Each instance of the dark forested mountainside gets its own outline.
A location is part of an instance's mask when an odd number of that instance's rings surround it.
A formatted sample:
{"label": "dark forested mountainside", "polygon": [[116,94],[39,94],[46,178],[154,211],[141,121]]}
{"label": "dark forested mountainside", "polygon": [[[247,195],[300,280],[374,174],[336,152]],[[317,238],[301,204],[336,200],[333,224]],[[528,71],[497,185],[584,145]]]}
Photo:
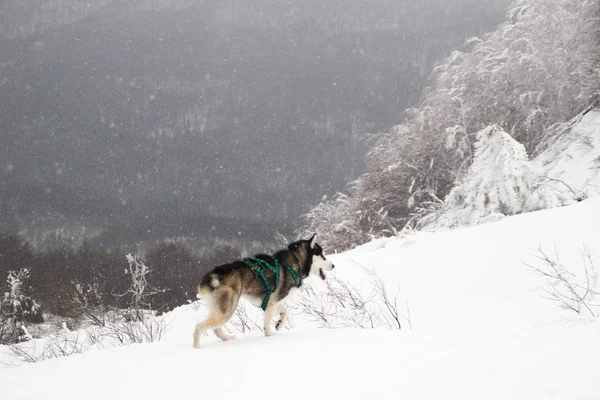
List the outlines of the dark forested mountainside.
{"label": "dark forested mountainside", "polygon": [[177,236],[211,235],[265,239],[276,230],[289,230],[298,224],[297,218],[324,195],[334,194],[362,172],[366,138],[401,121],[404,108],[415,104],[435,61],[469,37],[492,29],[503,17],[503,2],[463,0],[450,5],[440,0],[418,2],[353,0],[337,1],[164,1],[98,0],[86,2],[70,1],[7,0],[0,4],[0,155],[0,221],[5,229],[32,234],[59,228],[110,245]]}

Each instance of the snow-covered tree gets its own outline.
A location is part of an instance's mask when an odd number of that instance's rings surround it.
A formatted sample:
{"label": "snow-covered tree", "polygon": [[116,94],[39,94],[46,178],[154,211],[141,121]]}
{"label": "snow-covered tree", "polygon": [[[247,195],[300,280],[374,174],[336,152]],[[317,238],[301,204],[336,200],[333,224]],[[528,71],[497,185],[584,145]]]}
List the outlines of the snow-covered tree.
{"label": "snow-covered tree", "polygon": [[362,233],[358,224],[358,219],[356,215],[351,215],[351,210],[355,207],[350,203],[351,199],[349,196],[339,193],[332,199],[328,201],[325,199],[304,216],[306,222],[301,232],[299,232],[299,237],[307,237],[315,233],[319,234],[319,243],[329,252],[335,252],[338,250],[343,250],[356,244],[362,242]]}
{"label": "snow-covered tree", "polygon": [[[503,121],[506,129],[514,139],[523,144],[530,155],[537,156],[561,131],[562,125],[598,99],[600,94],[600,3],[594,0],[517,0],[508,13],[508,21],[484,38],[470,40],[467,52],[455,52],[436,68],[433,75],[433,84],[425,91],[422,104],[411,111],[402,137],[394,136],[384,137],[379,147],[388,149],[385,156],[371,161],[372,168],[378,170],[394,164],[400,155],[405,156],[406,134],[418,140],[418,150],[408,163],[417,171],[413,193],[434,188],[438,197],[446,196],[455,181],[472,164],[477,133],[490,121]],[[427,200],[417,198],[414,205]],[[396,201],[407,201],[399,197]]]}
{"label": "snow-covered tree", "polygon": [[5,293],[3,298],[0,302],[0,341],[6,343],[16,342],[31,339],[25,325],[27,323],[38,323],[43,322],[40,305],[31,298],[23,293],[23,285],[30,276],[30,271],[27,269],[22,269],[18,272],[10,271],[8,275],[7,280],[9,291]]}
{"label": "snow-covered tree", "polygon": [[[367,158],[368,171],[356,181],[347,201],[353,207],[342,214],[349,217],[360,216],[361,231],[371,233],[360,237],[365,241],[374,236],[402,229],[414,216],[437,208],[440,199],[445,198],[475,160],[477,133],[491,121],[503,121],[506,130],[531,156],[536,156],[569,127],[565,123],[600,98],[600,3],[596,0],[516,0],[510,9],[507,21],[486,37],[472,39],[466,45],[466,51],[453,53],[434,70],[431,84],[424,92],[421,104],[408,112],[406,123],[392,129],[375,143]],[[536,193],[538,206],[545,201],[552,205],[557,199],[540,194]],[[324,225],[320,238],[337,234],[333,226]]]}
{"label": "snow-covered tree", "polygon": [[158,292],[149,286],[147,279],[151,269],[139,257],[127,254],[126,258],[128,263],[128,268],[124,272],[129,276],[130,282],[130,286],[124,296],[130,296],[130,306],[124,315],[126,319],[133,321],[141,321],[145,320],[147,310],[151,310],[150,298]]}
{"label": "snow-covered tree", "polygon": [[531,211],[553,205],[557,206],[573,201],[570,197],[554,192],[547,192],[539,175],[530,162],[525,147],[514,139],[498,125],[491,125],[477,133],[475,145],[473,162],[468,172],[458,185],[452,189],[446,199],[446,205],[438,212],[423,219],[422,223],[436,226],[453,227],[464,225],[473,225],[501,218],[508,215],[513,215]]}

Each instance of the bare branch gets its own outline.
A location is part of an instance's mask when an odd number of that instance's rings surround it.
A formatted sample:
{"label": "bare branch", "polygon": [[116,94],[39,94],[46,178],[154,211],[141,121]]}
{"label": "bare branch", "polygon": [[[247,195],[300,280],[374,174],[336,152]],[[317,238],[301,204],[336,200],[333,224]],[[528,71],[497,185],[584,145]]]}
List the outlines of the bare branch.
{"label": "bare branch", "polygon": [[584,275],[584,282],[580,283],[575,275],[569,272],[558,260],[558,254],[555,248],[555,258],[551,258],[540,246],[532,256],[532,257],[540,262],[541,266],[523,262],[530,270],[550,280],[549,287],[543,289],[548,296],[546,298],[555,302],[562,308],[574,311],[580,315],[582,308],[588,312],[591,316],[598,316],[598,312],[593,310],[597,305],[593,304],[593,300],[598,293],[595,289],[597,278],[594,266],[596,259],[594,252],[591,251],[587,245],[584,245],[582,252]]}

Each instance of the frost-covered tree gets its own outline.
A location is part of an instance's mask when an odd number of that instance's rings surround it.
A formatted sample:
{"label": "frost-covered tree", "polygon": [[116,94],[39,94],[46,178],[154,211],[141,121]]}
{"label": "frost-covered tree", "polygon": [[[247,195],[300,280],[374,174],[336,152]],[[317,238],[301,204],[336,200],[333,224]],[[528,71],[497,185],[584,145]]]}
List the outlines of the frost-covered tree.
{"label": "frost-covered tree", "polygon": [[468,45],[471,50],[464,52],[455,52],[435,69],[432,86],[425,90],[422,105],[410,111],[402,136],[394,135],[384,137],[377,145],[385,154],[371,161],[371,169],[381,170],[395,163],[399,156],[406,154],[406,134],[418,141],[416,153],[408,152],[415,183],[406,180],[405,185],[413,189],[403,196],[397,196],[396,201],[409,201],[412,206],[431,199],[421,195],[433,189],[438,197],[446,196],[454,181],[461,176],[473,161],[475,136],[488,121],[502,121],[510,135],[524,145],[530,155],[537,156],[561,131],[562,125],[599,98],[600,90],[600,3],[594,0],[517,0],[510,9],[507,22],[483,39],[472,39]]}
{"label": "frost-covered tree", "polygon": [[533,180],[534,172],[531,166],[524,146],[516,141],[498,125],[492,125],[477,133],[473,162],[463,182],[453,188],[447,198],[447,202],[450,209],[456,212],[456,224],[453,220],[449,225],[462,225],[478,223],[487,219],[494,219],[499,216],[512,215],[522,213],[527,209],[532,190],[530,185]]}
{"label": "frost-covered tree", "polygon": [[128,263],[128,268],[124,272],[129,276],[130,282],[130,286],[127,291],[123,296],[128,296],[131,298],[129,307],[124,314],[125,318],[132,321],[144,321],[146,316],[146,310],[151,310],[150,298],[158,292],[148,285],[148,276],[151,270],[139,257],[127,254],[126,258]]}
{"label": "frost-covered tree", "polygon": [[338,250],[343,250],[356,244],[362,242],[362,234],[358,222],[358,216],[350,214],[353,208],[351,197],[340,193],[330,200],[323,199],[321,203],[312,209],[309,213],[305,215],[305,224],[302,231],[301,230],[298,237],[306,237],[316,233],[319,235],[319,242],[326,248],[328,252],[335,252]]}
{"label": "frost-covered tree", "polygon": [[25,326],[26,323],[39,323],[43,322],[40,305],[31,298],[23,293],[23,285],[31,275],[29,269],[22,269],[18,272],[10,271],[8,275],[7,280],[9,291],[5,293],[0,303],[0,342],[8,343],[26,340],[31,338]]}
{"label": "frost-covered tree", "polygon": [[478,132],[474,148],[473,162],[468,172],[458,185],[452,189],[446,199],[446,205],[438,212],[424,218],[421,222],[434,226],[453,227],[465,225],[473,225],[498,219],[505,216],[518,214],[554,205],[558,206],[573,201],[570,197],[564,196],[560,193],[547,191],[540,178],[529,160],[525,147],[514,139],[498,125],[492,125]]}
{"label": "frost-covered tree", "polygon": [[[445,198],[475,160],[477,133],[491,121],[503,121],[506,130],[531,156],[536,156],[565,130],[570,119],[600,98],[600,3],[596,0],[516,0],[510,9],[507,21],[486,37],[469,40],[465,51],[453,53],[436,68],[419,106],[407,112],[406,122],[380,137],[367,156],[367,172],[356,181],[348,199],[353,208],[343,214],[351,218],[359,214],[363,232],[369,231],[374,236],[401,229],[419,212],[419,217],[439,207],[439,199]],[[333,226],[322,226],[321,238],[336,234]],[[541,196],[537,204],[554,201]],[[368,235],[361,235],[363,241],[368,240]]]}
{"label": "frost-covered tree", "polygon": [[[415,141],[406,134],[406,140],[403,144],[406,153],[397,157],[393,163],[384,168],[364,174],[348,187],[348,194],[339,193],[330,200],[324,201],[305,215],[306,222],[301,231],[301,235],[305,235],[310,232],[318,232],[320,236],[320,242],[326,246],[329,251],[340,251],[359,245],[379,236],[396,234],[403,225],[404,221],[396,217],[410,214],[410,207],[408,203],[395,201],[398,197],[405,195],[410,188],[404,183],[410,182],[414,174],[420,174],[410,163],[409,157],[419,151]],[[370,150],[369,159],[381,161],[387,157],[390,149],[377,145]],[[384,135],[391,136],[396,135],[398,130],[403,130],[404,126],[397,126],[393,131]],[[419,177],[426,176],[423,172]]]}

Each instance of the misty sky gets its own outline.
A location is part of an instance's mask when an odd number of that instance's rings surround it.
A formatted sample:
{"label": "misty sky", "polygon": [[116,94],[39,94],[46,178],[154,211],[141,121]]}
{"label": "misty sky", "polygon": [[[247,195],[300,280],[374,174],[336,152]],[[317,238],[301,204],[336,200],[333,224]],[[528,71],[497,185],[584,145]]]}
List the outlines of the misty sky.
{"label": "misty sky", "polygon": [[326,0],[283,1],[123,0],[93,0],[86,2],[63,0],[6,0],[0,3],[0,138],[1,144],[0,221],[5,230],[17,230],[31,237],[56,228],[109,245],[178,236],[210,235],[265,240],[277,230],[289,232],[301,222],[299,217],[323,197],[341,190],[363,171],[362,157],[374,135],[402,121],[404,109],[417,103],[434,63],[469,38],[491,30],[503,20],[507,1],[481,0]]}

